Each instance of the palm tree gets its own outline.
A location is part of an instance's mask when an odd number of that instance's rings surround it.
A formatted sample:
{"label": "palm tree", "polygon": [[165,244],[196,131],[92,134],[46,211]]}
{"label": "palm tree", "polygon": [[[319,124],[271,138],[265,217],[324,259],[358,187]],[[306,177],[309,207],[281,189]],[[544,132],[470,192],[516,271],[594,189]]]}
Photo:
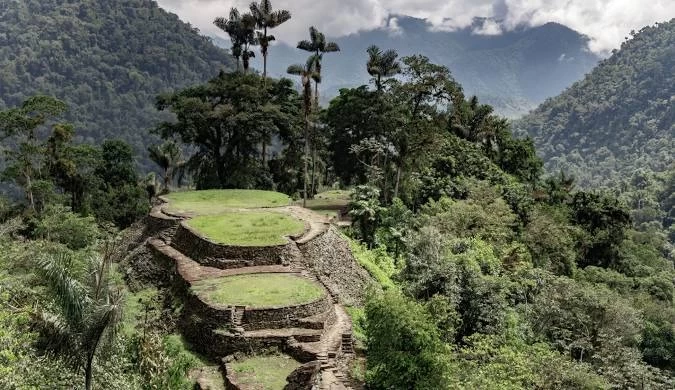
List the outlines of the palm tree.
{"label": "palm tree", "polygon": [[266,85],[267,73],[267,66],[268,48],[270,43],[276,39],[273,35],[268,35],[268,29],[272,29],[277,27],[287,21],[291,19],[291,15],[289,11],[285,10],[273,10],[270,0],[262,0],[258,3],[252,2],[250,6],[251,13],[255,21],[257,28],[262,29],[262,32],[258,31],[257,34],[257,39],[261,47],[261,51],[263,58],[263,81]]}
{"label": "palm tree", "polygon": [[318,84],[321,83],[321,73],[322,67],[321,62],[324,53],[327,53],[340,51],[338,44],[334,42],[326,42],[326,39],[323,33],[319,32],[313,25],[309,30],[310,34],[310,40],[303,40],[298,43],[297,48],[314,53],[314,62],[315,74],[311,77],[315,82],[315,90],[314,99],[315,109],[318,110],[319,104]]}
{"label": "palm tree", "polygon": [[304,136],[304,168],[303,173],[304,177],[303,182],[304,187],[303,200],[303,207],[306,207],[306,203],[308,190],[307,186],[308,178],[309,141],[310,117],[312,110],[312,100],[311,81],[316,75],[316,62],[315,55],[311,55],[307,60],[305,65],[296,64],[288,67],[287,73],[294,75],[300,76],[302,85],[303,107],[305,127]]}
{"label": "palm tree", "polygon": [[182,152],[178,144],[173,141],[167,141],[159,145],[155,145],[148,148],[149,155],[150,159],[158,165],[163,171],[163,184],[164,190],[168,191],[171,184],[171,181],[183,159]]}
{"label": "palm tree", "polygon": [[241,15],[239,11],[235,8],[231,8],[228,20],[220,16],[214,20],[214,24],[229,35],[232,43],[232,54],[237,61],[237,70],[239,70],[239,58],[242,59],[244,73],[247,73],[250,63],[250,58],[255,58],[255,53],[249,47],[258,44],[255,34],[255,28],[256,22],[253,16],[249,13]]}
{"label": "palm tree", "polygon": [[242,55],[242,44],[239,38],[240,33],[238,32],[241,22],[241,16],[238,10],[234,7],[230,9],[229,20],[222,17],[218,17],[214,20],[214,24],[229,35],[232,44],[231,48],[232,56],[236,58],[237,71],[239,71],[240,63],[240,59]]}
{"label": "palm tree", "polygon": [[44,330],[48,332],[49,348],[64,355],[68,359],[79,366],[84,365],[85,375],[85,390],[91,390],[93,382],[93,366],[96,355],[104,346],[109,345],[114,337],[121,318],[122,302],[122,291],[114,285],[110,277],[113,254],[112,245],[108,245],[101,256],[93,256],[86,259],[86,272],[78,277],[72,266],[76,262],[70,254],[47,254],[38,261],[38,272],[46,282],[54,298],[56,312],[43,311],[39,316]]}
{"label": "palm tree", "polygon": [[382,91],[382,78],[392,77],[401,72],[401,68],[399,62],[397,61],[398,55],[396,51],[391,49],[384,52],[377,46],[373,45],[366,50],[369,55],[369,59],[367,63],[367,70],[370,75],[374,77],[377,91]]}

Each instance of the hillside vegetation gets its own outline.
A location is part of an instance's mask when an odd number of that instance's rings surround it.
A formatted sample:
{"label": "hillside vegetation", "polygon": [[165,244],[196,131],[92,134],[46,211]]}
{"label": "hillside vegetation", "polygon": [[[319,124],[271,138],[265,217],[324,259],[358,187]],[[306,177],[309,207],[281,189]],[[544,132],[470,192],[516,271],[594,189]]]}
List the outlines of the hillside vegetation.
{"label": "hillside vegetation", "polygon": [[233,69],[233,61],[226,51],[216,47],[195,29],[157,6],[156,2],[148,0],[91,0],[77,1],[55,0],[0,0],[0,109],[17,106],[26,98],[36,94],[46,94],[55,96],[66,102],[70,108],[66,119],[75,125],[77,142],[97,143],[110,138],[121,138],[132,144],[146,167],[150,167],[144,153],[153,138],[146,130],[166,116],[159,113],[154,106],[155,97],[160,93],[205,81],[217,74],[219,69]]}
{"label": "hillside vegetation", "polygon": [[575,177],[578,184],[585,187],[604,186],[619,188],[628,184],[638,169],[660,173],[671,167],[675,160],[675,74],[675,19],[668,22],[645,28],[636,33],[607,59],[602,61],[591,73],[558,96],[548,100],[534,111],[515,124],[516,130],[533,138],[539,153],[551,173],[557,173],[562,170]]}

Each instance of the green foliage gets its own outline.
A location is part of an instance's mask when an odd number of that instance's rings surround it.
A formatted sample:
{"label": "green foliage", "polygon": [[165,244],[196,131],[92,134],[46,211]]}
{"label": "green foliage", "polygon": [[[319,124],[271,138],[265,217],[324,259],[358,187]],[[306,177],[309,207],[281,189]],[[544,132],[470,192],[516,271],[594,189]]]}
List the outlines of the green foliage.
{"label": "green foliage", "polygon": [[[136,0],[117,2],[98,0],[79,2],[30,0],[4,2],[0,29],[4,32],[0,54],[0,109],[19,105],[24,99],[37,93],[55,96],[67,103],[71,110],[65,119],[75,125],[76,141],[99,145],[104,139],[121,138],[132,145],[137,153],[144,153],[148,145],[156,140],[145,131],[166,117],[153,108],[153,99],[159,93],[206,81],[222,68],[233,68],[234,62],[225,50],[217,48],[208,38],[201,36],[194,27],[180,21],[177,16],[160,9],[155,2]],[[152,168],[151,163],[143,156],[140,162],[146,169]]]}
{"label": "green foliage", "polygon": [[358,347],[365,348],[367,342],[366,333],[365,329],[367,325],[367,322],[365,314],[365,309],[360,307],[346,306],[345,309],[350,318],[352,325],[352,332],[355,339]]}
{"label": "green foliage", "polygon": [[380,205],[379,196],[380,194],[378,189],[371,186],[363,185],[354,188],[351,194],[351,199],[349,203],[349,214],[352,218],[358,230],[360,239],[369,247],[373,246],[375,238],[375,233],[382,208]]}
{"label": "green foliage", "polygon": [[197,189],[222,188],[261,188],[270,189],[272,185],[268,168],[260,163],[263,159],[257,145],[270,142],[271,137],[278,136],[284,141],[290,139],[297,130],[299,111],[296,104],[298,97],[289,80],[272,81],[261,87],[262,77],[252,74],[222,73],[207,83],[157,97],[157,108],[174,113],[177,120],[162,122],[154,130],[165,139],[177,139],[197,150],[187,161],[187,169],[194,175]]}
{"label": "green foliage", "polygon": [[41,218],[36,224],[34,233],[36,237],[60,243],[73,250],[78,250],[93,246],[100,233],[98,227],[93,217],[83,217],[71,212],[67,207],[56,205],[47,207]]}
{"label": "green foliage", "polygon": [[129,145],[119,140],[106,140],[101,147],[101,159],[94,172],[98,180],[98,185],[94,191],[91,202],[92,211],[100,221],[107,221],[125,229],[148,212],[149,206],[145,191],[138,183],[138,178],[134,167],[133,152]]}
{"label": "green foliage", "polygon": [[394,260],[387,254],[385,249],[380,247],[370,250],[365,245],[353,240],[349,240],[350,244],[350,250],[361,267],[362,267],[376,280],[379,285],[385,289],[397,289],[392,279],[396,271]]}
{"label": "green foliage", "polygon": [[441,341],[438,331],[424,307],[392,290],[380,295],[373,296],[368,301],[365,308],[367,320],[366,328],[368,355],[368,367],[366,378],[368,385],[375,389],[432,389],[447,388],[447,356],[448,350]]}
{"label": "green foliage", "polygon": [[466,358],[458,364],[457,375],[454,379],[456,388],[506,389],[606,389],[610,388],[603,378],[592,372],[589,365],[576,363],[569,360],[564,356],[551,349],[547,345],[540,343],[529,345],[516,338],[512,338],[501,336],[487,336],[478,334],[469,338],[468,343],[459,352],[459,356]]}

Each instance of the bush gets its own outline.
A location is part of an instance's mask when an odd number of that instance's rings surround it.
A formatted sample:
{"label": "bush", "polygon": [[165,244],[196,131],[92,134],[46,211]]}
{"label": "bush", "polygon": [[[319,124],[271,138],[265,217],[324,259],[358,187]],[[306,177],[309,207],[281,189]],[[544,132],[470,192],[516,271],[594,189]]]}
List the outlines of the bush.
{"label": "bush", "polygon": [[71,212],[68,207],[57,205],[52,205],[47,207],[42,217],[37,223],[35,229],[35,235],[40,238],[60,243],[73,250],[83,249],[94,244],[99,234],[99,230],[93,217],[83,217]]}
{"label": "bush", "polygon": [[362,244],[354,240],[350,240],[350,246],[352,253],[358,262],[377,282],[383,289],[398,289],[391,278],[395,274],[396,270],[393,259],[386,253],[386,249],[380,247],[374,250],[369,250]]}

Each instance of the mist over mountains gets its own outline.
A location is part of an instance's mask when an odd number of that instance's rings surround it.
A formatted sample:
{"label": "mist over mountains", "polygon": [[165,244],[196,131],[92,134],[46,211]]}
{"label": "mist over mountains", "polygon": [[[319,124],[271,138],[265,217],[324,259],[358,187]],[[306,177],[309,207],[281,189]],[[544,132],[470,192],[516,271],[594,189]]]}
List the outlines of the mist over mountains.
{"label": "mist over mountains", "polygon": [[[588,37],[557,23],[550,23],[534,28],[525,27],[493,35],[485,28],[482,35],[476,33],[476,26],[487,26],[486,19],[475,19],[475,26],[453,31],[434,31],[424,20],[403,16],[392,16],[387,27],[330,40],[337,42],[341,48],[341,53],[326,54],[324,64],[324,79],[321,85],[324,102],[336,95],[339,89],[369,83],[369,76],[365,67],[367,47],[374,44],[384,49],[395,49],[402,56],[420,53],[428,57],[434,62],[448,66],[454,76],[463,86],[468,94],[476,94],[484,102],[495,106],[497,112],[510,117],[522,115],[535,107],[549,97],[557,95],[592,69],[601,58],[588,50]],[[284,76],[289,64],[304,63],[308,54],[281,42],[271,47],[268,67],[272,77]],[[228,48],[230,42],[214,37],[215,44]],[[260,58],[256,58],[254,66],[261,69]]]}

